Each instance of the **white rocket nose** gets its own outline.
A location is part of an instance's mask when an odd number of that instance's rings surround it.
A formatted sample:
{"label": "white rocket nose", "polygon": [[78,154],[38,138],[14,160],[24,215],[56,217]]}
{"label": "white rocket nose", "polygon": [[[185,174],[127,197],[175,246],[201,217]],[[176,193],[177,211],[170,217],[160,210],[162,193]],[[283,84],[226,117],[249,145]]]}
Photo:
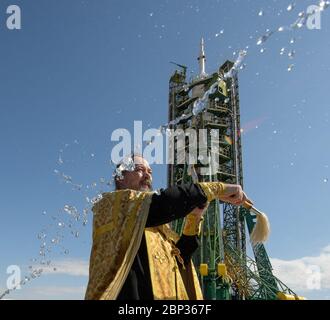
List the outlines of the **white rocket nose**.
{"label": "white rocket nose", "polygon": [[205,71],[205,64],[206,60],[205,53],[204,44],[204,40],[202,37],[200,45],[200,54],[198,58],[200,71],[200,77],[205,77],[207,75]]}

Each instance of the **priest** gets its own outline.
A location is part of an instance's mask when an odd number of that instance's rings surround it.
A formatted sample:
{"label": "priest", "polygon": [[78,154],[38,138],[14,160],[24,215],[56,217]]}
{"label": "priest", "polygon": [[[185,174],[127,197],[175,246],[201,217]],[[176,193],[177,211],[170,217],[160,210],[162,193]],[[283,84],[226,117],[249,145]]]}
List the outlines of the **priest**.
{"label": "priest", "polygon": [[[94,215],[93,226],[93,242],[90,259],[89,280],[85,299],[111,300],[201,300],[203,297],[196,271],[191,258],[197,248],[201,222],[208,203],[216,199],[236,205],[240,205],[247,201],[252,203],[239,185],[227,184],[219,182],[211,182],[191,183],[173,186],[156,192],[152,192],[152,171],[147,161],[141,155],[132,155],[129,160],[133,163],[129,168],[122,164],[127,163],[127,159],[118,165],[115,178],[116,191],[104,193],[102,199],[94,205],[93,210]],[[170,228],[169,222],[185,217],[185,222],[182,235],[178,235]]]}

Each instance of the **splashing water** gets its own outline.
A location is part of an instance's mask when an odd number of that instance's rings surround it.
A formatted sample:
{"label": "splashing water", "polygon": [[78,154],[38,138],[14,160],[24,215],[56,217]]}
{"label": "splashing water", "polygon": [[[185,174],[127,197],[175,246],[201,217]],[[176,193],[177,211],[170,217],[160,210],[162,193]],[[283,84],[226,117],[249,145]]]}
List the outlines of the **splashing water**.
{"label": "splashing water", "polygon": [[[237,74],[238,71],[243,63],[244,60],[247,54],[247,50],[240,50],[237,60],[235,61],[233,66],[224,76],[224,80],[226,80],[230,78],[234,78]],[[218,81],[217,86],[219,83]],[[222,80],[221,78],[220,80]]]}
{"label": "splashing water", "polygon": [[122,160],[120,164],[115,170],[114,176],[115,176],[119,179],[123,179],[123,172],[126,171],[134,171],[135,169],[135,164],[131,156],[127,156]]}
{"label": "splashing water", "polygon": [[322,0],[319,2],[320,11],[324,11],[326,9],[330,6],[330,1],[326,1]]}
{"label": "splashing water", "polygon": [[[298,17],[294,23],[293,23],[289,26],[283,26],[279,27],[276,31],[268,30],[266,30],[266,33],[260,37],[259,37],[257,41],[257,45],[259,46],[265,43],[271,36],[277,32],[292,31],[296,29],[300,29],[304,26],[305,26],[309,18],[319,11],[323,11],[329,7],[330,5],[330,1],[320,0],[318,4],[318,9],[315,10],[309,13],[307,13],[303,11],[298,14]],[[294,2],[287,7],[287,11],[292,11],[295,6]],[[294,42],[289,42],[291,43],[295,42],[293,41]]]}
{"label": "splashing water", "polygon": [[198,115],[199,114],[206,109],[208,103],[209,95],[214,93],[216,91],[218,84],[218,82],[216,82],[204,93],[203,97],[195,101],[193,106],[193,110],[192,112],[194,116]]}

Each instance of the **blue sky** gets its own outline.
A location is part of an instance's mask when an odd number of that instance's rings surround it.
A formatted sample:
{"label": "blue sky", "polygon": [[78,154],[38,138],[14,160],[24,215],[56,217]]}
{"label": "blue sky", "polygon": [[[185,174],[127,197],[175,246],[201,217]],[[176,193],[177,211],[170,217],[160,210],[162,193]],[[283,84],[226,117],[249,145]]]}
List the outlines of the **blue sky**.
{"label": "blue sky", "polygon": [[[2,200],[0,204],[0,293],[6,288],[8,266],[17,264],[25,275],[34,258],[40,259],[38,234],[45,228],[47,245],[60,234],[65,235],[58,245],[52,247],[45,260],[52,261],[43,276],[30,282],[7,298],[32,299],[82,298],[87,279],[86,272],[91,240],[91,218],[88,212],[86,227],[79,221],[69,228],[68,215],[62,211],[65,205],[75,206],[81,212],[90,205],[85,199],[96,195],[99,190],[110,190],[99,178],[111,179],[112,169],[109,162],[112,147],[111,134],[117,128],[133,129],[133,120],[143,120],[144,129],[157,128],[167,121],[168,79],[174,69],[169,60],[188,65],[188,74],[196,75],[198,70],[197,60],[200,38],[204,36],[207,56],[206,71],[212,73],[227,59],[236,60],[238,50],[247,48],[246,67],[239,73],[241,118],[243,129],[244,189],[260,210],[265,211],[271,220],[272,234],[266,246],[277,273],[295,290],[310,298],[330,298],[330,249],[328,200],[330,191],[329,104],[326,95],[329,89],[330,9],[322,12],[321,30],[302,29],[277,33],[261,46],[256,45],[257,39],[267,31],[294,23],[299,13],[319,0],[298,0],[293,10],[287,11],[290,1],[246,1],[187,0],[95,1],[23,1],[15,0],[22,10],[22,29],[10,31],[6,27],[6,9],[14,1],[1,1],[0,8],[0,144],[1,148],[0,169]],[[304,274],[311,265],[318,265],[322,275],[321,290],[306,290]],[[166,167],[161,165],[154,165],[154,187],[158,188],[166,185]],[[73,185],[64,181],[62,174],[72,177],[73,183],[83,185],[82,190],[72,190]],[[296,53],[292,60],[287,55],[292,49]],[[287,71],[289,64],[295,64],[291,72]],[[64,229],[58,226],[58,222],[65,223]],[[281,48],[285,48],[285,54],[280,54]]]}

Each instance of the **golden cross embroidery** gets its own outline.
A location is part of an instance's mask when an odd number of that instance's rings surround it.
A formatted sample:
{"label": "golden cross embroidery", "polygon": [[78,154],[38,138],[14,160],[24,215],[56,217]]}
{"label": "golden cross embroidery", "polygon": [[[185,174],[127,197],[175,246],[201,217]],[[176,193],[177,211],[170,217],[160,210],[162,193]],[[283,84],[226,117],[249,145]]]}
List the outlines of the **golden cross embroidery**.
{"label": "golden cross embroidery", "polygon": [[154,253],[154,257],[157,261],[158,259],[161,264],[167,259],[167,258],[165,254],[161,253],[158,251],[155,255]]}

